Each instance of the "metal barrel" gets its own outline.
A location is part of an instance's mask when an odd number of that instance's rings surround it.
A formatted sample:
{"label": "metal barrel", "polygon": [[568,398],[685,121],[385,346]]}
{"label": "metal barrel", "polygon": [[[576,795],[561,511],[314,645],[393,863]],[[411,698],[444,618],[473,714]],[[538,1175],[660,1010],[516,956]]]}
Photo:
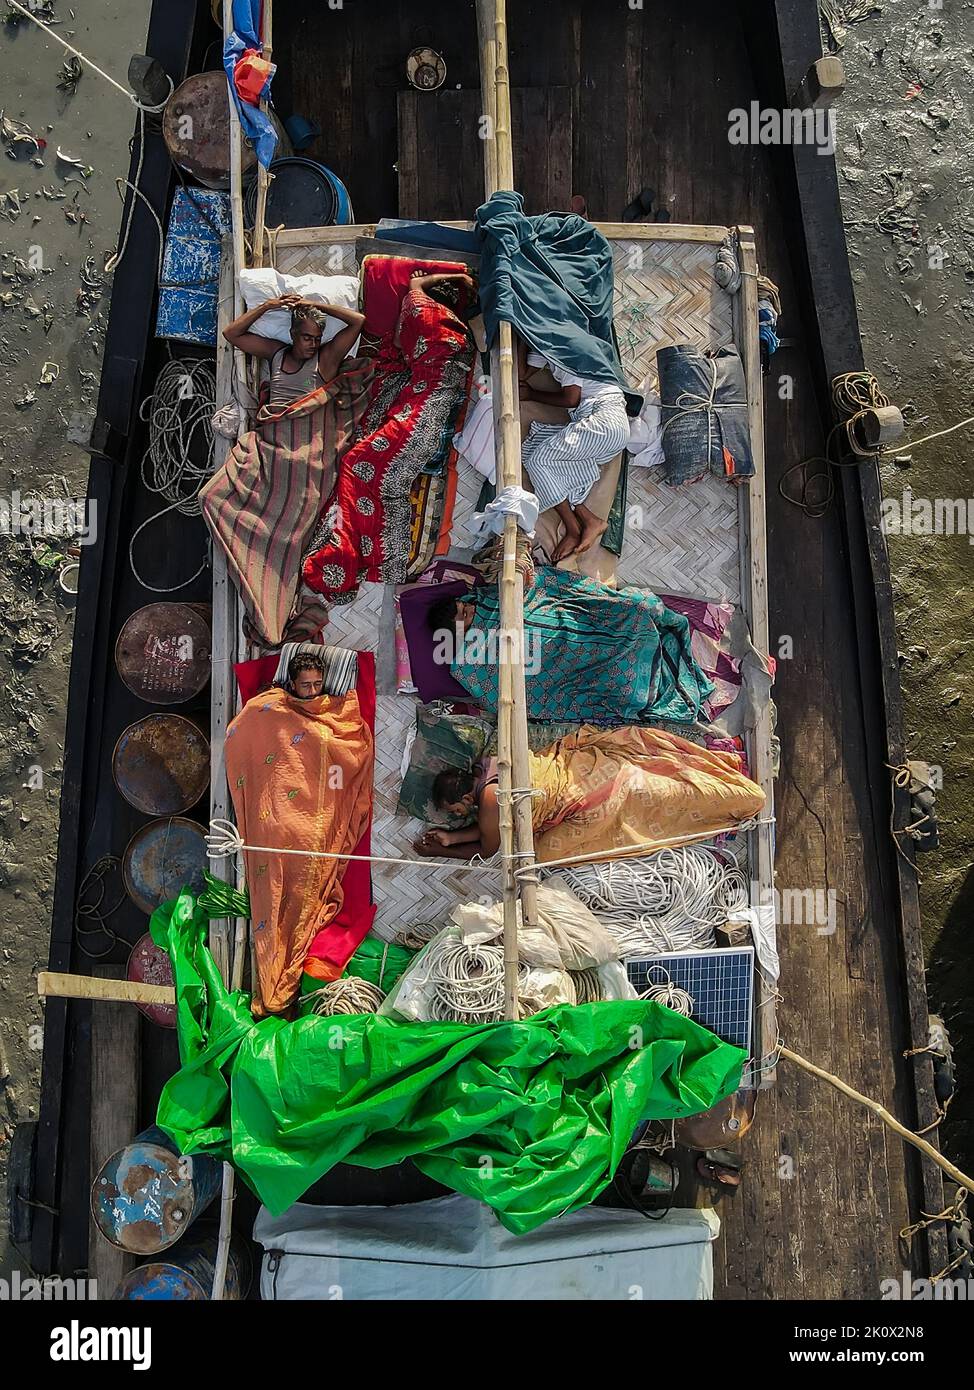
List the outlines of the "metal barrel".
{"label": "metal barrel", "polygon": [[[186,1237],[165,1261],[156,1261],[137,1267],[124,1277],[111,1301],[209,1301],[212,1292],[218,1236],[216,1223],[204,1222],[202,1230]],[[252,1280],[253,1262],[247,1242],[236,1232],[231,1237],[224,1296],[225,1300],[240,1301],[246,1298]]]}
{"label": "metal barrel", "polygon": [[202,691],[211,675],[211,641],[210,606],[158,601],[140,608],[125,621],[116,641],[115,662],[119,677],[135,695],[150,704],[161,705],[175,704],[191,699]]}
{"label": "metal barrel", "polygon": [[[207,188],[222,190],[230,188],[230,126],[226,74],[220,69],[192,74],[176,88],[166,105],[162,120],[163,137],[171,157],[176,165],[190,174]],[[248,142],[243,141],[242,172],[244,176],[254,171],[257,159]]]}
{"label": "metal barrel", "polygon": [[124,885],[133,902],[149,916],[163,903],[177,896],[184,887],[196,894],[202,893],[206,886],[204,872],[208,866],[206,851],[206,831],[198,822],[180,816],[158,818],[140,828],[130,839],[122,858],[122,872]]}
{"label": "metal barrel", "polygon": [[113,757],[113,776],[119,792],[130,805],[146,814],[156,816],[178,815],[188,810],[198,802],[207,788],[210,772],[210,740],[196,724],[181,715],[160,713],[146,716],[127,727],[117,741]]}
{"label": "metal barrel", "polygon": [[[135,943],[130,954],[127,967],[127,980],[156,985],[173,986],[174,979],[169,955],[153,942],[150,934],[146,933]],[[164,1028],[176,1028],[177,1012],[175,1004],[136,1004],[139,1011],[152,1022]]]}
{"label": "metal barrel", "polygon": [[111,1244],[124,1251],[143,1256],[156,1254],[172,1246],[211,1202],[221,1188],[222,1164],[209,1156],[183,1156],[172,1141],[159,1127],[151,1127],[135,1137],[132,1142],[108,1157],[95,1176],[91,1188],[91,1210],[97,1229]]}

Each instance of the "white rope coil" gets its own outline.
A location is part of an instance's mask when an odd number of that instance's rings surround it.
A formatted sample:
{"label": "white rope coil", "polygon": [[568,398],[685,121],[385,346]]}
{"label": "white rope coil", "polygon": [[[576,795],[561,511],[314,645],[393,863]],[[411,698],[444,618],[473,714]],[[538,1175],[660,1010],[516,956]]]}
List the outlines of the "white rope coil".
{"label": "white rope coil", "polygon": [[[491,943],[468,945],[447,934],[430,944],[419,968],[418,983],[429,990],[428,1016],[430,1021],[469,1023],[499,1022],[504,1016],[504,955],[502,947]],[[525,968],[519,965],[519,976],[523,979]]]}
{"label": "white rope coil", "polygon": [[347,976],[325,984],[320,988],[302,997],[302,1003],[311,1002],[312,1012],[317,1015],[328,1016],[376,1013],[385,998],[384,992],[371,982],[356,976]]}
{"label": "white rope coil", "polygon": [[649,973],[658,972],[663,978],[653,981],[640,993],[639,998],[663,1005],[688,1018],[692,1016],[695,1001],[688,991],[674,984],[663,966],[654,966]]}
{"label": "white rope coil", "polygon": [[206,559],[191,577],[175,585],[162,587],[151,584],[140,575],[135,562],[134,547],[139,534],[148,526],[173,511],[189,516],[201,516],[199,493],[211,475],[214,463],[212,418],[215,410],[216,382],[214,365],[206,360],[172,359],[162,367],[152,393],[140,406],[140,418],[149,425],[149,442],[142,461],[142,478],[147,490],[164,498],[167,505],[141,523],[132,534],[129,545],[131,572],[142,586],[155,593],[172,593],[193,582],[206,569]]}
{"label": "white rope coil", "polygon": [[597,916],[619,945],[620,955],[657,955],[687,950],[704,950],[715,946],[715,928],[749,906],[749,885],[733,854],[701,844],[662,849],[651,856],[567,867],[557,870],[574,892]]}

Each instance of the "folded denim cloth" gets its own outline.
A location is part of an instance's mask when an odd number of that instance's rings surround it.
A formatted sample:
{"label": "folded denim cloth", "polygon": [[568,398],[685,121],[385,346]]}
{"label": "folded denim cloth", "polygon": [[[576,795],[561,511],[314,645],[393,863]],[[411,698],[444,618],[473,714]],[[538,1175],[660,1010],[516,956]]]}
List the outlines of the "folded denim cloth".
{"label": "folded denim cloth", "polygon": [[749,438],[746,386],[741,358],[734,347],[725,347],[707,355],[688,343],[660,349],[657,354],[665,479],[671,486],[696,481],[708,470],[735,483],[755,473]]}

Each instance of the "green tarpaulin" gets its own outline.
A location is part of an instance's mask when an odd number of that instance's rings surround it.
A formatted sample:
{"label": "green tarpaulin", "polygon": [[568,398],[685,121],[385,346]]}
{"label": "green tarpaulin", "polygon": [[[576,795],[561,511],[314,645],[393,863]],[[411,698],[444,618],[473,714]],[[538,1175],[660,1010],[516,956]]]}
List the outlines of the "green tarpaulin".
{"label": "green tarpaulin", "polygon": [[375,1015],[252,1020],[247,995],[227,992],[204,941],[207,919],[189,894],[156,910],[151,922],[152,938],[170,951],[176,982],[181,1070],[165,1085],[157,1120],[186,1153],[204,1153],[230,1160],[272,1214],[280,1214],[339,1161],[376,1169],[410,1158],[431,1179],[489,1204],[512,1233],[529,1231],[556,1215],[587,1204],[608,1184],[637,1124],[646,1118],[668,1119],[700,1112],[738,1088],[745,1053],[672,1011],[644,1000],[557,1007],[520,1022],[487,1025],[403,1024]]}

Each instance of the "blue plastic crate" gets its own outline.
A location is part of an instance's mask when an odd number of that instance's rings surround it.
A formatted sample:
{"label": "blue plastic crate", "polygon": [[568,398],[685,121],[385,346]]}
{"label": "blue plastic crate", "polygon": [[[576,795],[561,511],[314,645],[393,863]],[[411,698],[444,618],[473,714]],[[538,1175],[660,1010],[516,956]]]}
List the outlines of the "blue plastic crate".
{"label": "blue plastic crate", "polygon": [[222,237],[230,232],[230,202],[228,194],[200,189],[178,188],[174,198],[165,248],[155,336],[209,346],[215,346],[217,334],[217,302]]}

